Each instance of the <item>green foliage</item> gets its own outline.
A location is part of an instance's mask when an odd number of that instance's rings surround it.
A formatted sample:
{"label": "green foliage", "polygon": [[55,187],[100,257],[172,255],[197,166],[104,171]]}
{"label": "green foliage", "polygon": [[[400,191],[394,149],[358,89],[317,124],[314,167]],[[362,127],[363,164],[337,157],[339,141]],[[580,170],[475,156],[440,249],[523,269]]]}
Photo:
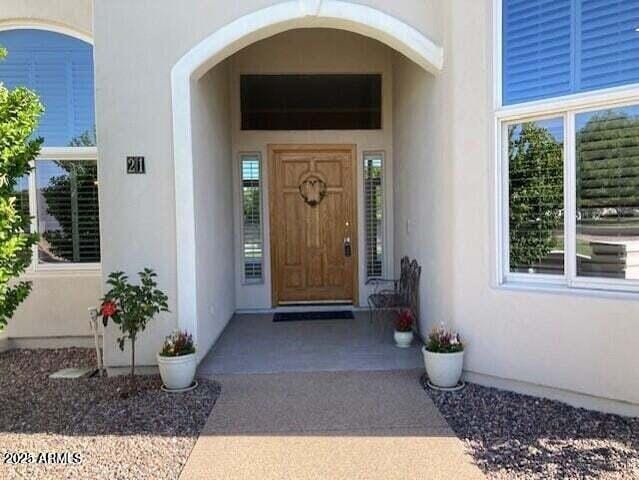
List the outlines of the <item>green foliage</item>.
{"label": "green foliage", "polygon": [[144,331],[149,321],[160,312],[168,312],[168,298],[161,290],[157,289],[156,274],[153,270],[147,268],[138,273],[141,282],[137,285],[130,284],[128,276],[121,272],[113,272],[109,275],[107,284],[111,287],[102,300],[103,304],[102,312],[105,312],[104,304],[115,304],[117,310],[109,317],[118,326],[123,335],[117,339],[119,349],[123,350],[126,339],[131,340],[132,355],[131,375],[134,375],[135,361],[135,342],[138,334]]}
{"label": "green foliage", "polygon": [[578,207],[585,217],[602,214],[602,209],[613,209],[616,216],[634,216],[633,209],[639,208],[639,118],[631,115],[620,109],[596,113],[588,121],[577,133],[577,193]]}
{"label": "green foliage", "polygon": [[[13,315],[18,306],[26,299],[31,289],[30,282],[13,282],[30,264],[32,247],[37,240],[37,236],[26,231],[24,226],[28,224],[28,215],[17,207],[15,188],[19,180],[30,172],[32,163],[40,151],[43,140],[30,138],[37,127],[43,108],[36,94],[25,88],[8,89],[0,82],[0,327],[4,326]],[[6,50],[0,48],[0,62],[6,55]]]}
{"label": "green foliage", "polygon": [[534,265],[547,256],[555,245],[554,231],[562,226],[563,218],[563,147],[548,130],[532,122],[521,124],[521,130],[517,132],[515,126],[509,127],[509,189],[510,265],[517,267]]}

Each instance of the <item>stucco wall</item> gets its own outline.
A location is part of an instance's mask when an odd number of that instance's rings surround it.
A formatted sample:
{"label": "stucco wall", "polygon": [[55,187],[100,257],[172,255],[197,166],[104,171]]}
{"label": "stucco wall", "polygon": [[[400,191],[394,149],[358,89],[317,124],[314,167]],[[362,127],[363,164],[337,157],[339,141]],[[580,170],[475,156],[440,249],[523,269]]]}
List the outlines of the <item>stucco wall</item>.
{"label": "stucco wall", "polygon": [[[426,72],[401,55],[396,54],[394,60],[394,118],[395,186],[395,241],[397,257],[406,255],[417,260],[423,268],[420,283],[420,331],[425,334],[436,324],[442,321],[448,322],[452,321],[453,301],[451,289],[453,271],[452,224],[455,213],[452,201],[452,189],[453,165],[448,156],[448,115],[444,100],[447,90],[447,72],[436,77]],[[396,277],[401,273],[396,265]]]}
{"label": "stucco wall", "polygon": [[56,26],[70,29],[87,36],[91,38],[93,29],[93,0],[0,0],[0,27],[4,24],[20,24],[33,25],[38,24],[44,27],[49,26]]}
{"label": "stucco wall", "polygon": [[[87,308],[96,304],[101,295],[101,275],[100,271],[90,272],[75,272],[70,271],[62,273],[30,273],[23,277],[33,283],[33,290],[28,298],[19,308],[6,330],[10,337],[18,339],[34,339],[50,337],[80,337],[92,334],[88,321]],[[77,35],[84,39],[90,40],[92,36],[93,18],[91,0],[0,0],[0,28],[27,27],[51,28],[65,33]],[[58,344],[53,339],[51,345]],[[79,340],[79,344],[85,344]]]}
{"label": "stucco wall", "polygon": [[193,119],[195,198],[196,212],[196,258],[198,267],[197,290],[198,319],[197,328],[198,354],[201,359],[216,340],[235,310],[233,211],[233,164],[231,150],[229,78],[228,62],[223,62],[214,68],[194,85],[192,104]]}

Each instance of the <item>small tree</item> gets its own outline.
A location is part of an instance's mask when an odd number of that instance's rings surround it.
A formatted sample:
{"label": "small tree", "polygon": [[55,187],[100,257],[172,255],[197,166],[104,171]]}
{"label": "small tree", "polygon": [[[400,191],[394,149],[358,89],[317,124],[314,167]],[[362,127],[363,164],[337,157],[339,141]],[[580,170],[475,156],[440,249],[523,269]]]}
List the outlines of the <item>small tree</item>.
{"label": "small tree", "polygon": [[[43,108],[36,94],[25,88],[8,89],[0,82],[0,327],[5,326],[17,308],[27,297],[31,290],[31,283],[23,281],[10,284],[10,282],[24,272],[30,263],[32,247],[37,240],[37,235],[28,232],[29,216],[27,212],[18,208],[15,189],[18,181],[31,171],[32,163],[39,153],[43,141],[41,138],[33,139],[32,135],[37,127]],[[6,55],[6,50],[0,48],[0,62]]]}
{"label": "small tree", "polygon": [[136,285],[129,283],[128,278],[123,272],[113,272],[109,275],[107,283],[111,288],[103,298],[100,312],[106,327],[109,317],[119,328],[123,335],[117,339],[120,350],[124,350],[124,344],[127,339],[131,341],[131,378],[135,373],[135,342],[139,333],[145,330],[148,322],[156,315],[161,312],[168,312],[168,298],[161,290],[157,289],[156,275],[153,270],[146,268],[141,272],[139,272],[140,284]]}

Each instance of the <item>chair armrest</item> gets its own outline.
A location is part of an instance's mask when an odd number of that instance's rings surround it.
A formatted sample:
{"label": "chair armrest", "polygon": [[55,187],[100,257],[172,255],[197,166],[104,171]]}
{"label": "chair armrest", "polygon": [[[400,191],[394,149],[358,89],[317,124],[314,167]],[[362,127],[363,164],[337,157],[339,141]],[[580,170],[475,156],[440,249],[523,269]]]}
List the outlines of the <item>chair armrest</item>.
{"label": "chair armrest", "polygon": [[372,278],[366,281],[366,285],[373,285],[373,293],[375,294],[379,293],[380,289],[385,287],[387,285],[392,283],[394,291],[397,291],[399,283],[399,279]]}
{"label": "chair armrest", "polygon": [[398,279],[394,279],[374,278],[370,278],[364,283],[367,285],[371,284],[375,285],[383,283],[395,283],[395,284],[400,280]]}

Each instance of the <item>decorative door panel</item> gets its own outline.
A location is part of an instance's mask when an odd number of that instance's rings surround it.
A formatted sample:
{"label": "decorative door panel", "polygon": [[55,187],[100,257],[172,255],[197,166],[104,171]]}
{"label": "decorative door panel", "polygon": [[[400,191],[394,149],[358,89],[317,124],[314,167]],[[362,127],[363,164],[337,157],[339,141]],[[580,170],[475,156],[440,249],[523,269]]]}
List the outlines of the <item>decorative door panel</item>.
{"label": "decorative door panel", "polygon": [[271,251],[273,289],[273,301],[274,305],[290,303],[356,302],[357,292],[357,263],[356,190],[355,147],[350,145],[275,145],[269,147],[270,181]]}

